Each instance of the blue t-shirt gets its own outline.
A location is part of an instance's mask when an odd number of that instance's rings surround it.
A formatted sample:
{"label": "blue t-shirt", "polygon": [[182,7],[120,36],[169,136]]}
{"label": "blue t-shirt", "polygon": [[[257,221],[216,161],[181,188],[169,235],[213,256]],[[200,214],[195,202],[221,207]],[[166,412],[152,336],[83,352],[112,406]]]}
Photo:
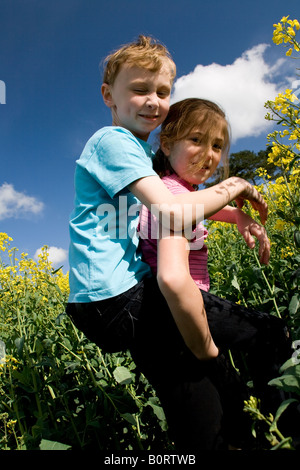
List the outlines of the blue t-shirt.
{"label": "blue t-shirt", "polygon": [[150,267],[141,260],[141,254],[138,247],[137,225],[138,227],[140,202],[127,188],[129,184],[138,179],[147,176],[156,175],[152,167],[152,152],[149,144],[139,139],[135,138],[131,132],[121,127],[104,127],[95,133],[88,141],[77,163],[75,173],[75,206],[70,218],[70,248],[69,253],[70,271],[69,275],[70,289],[69,302],[88,302],[106,299],[118,295],[132,287],[143,278],[150,275]]}

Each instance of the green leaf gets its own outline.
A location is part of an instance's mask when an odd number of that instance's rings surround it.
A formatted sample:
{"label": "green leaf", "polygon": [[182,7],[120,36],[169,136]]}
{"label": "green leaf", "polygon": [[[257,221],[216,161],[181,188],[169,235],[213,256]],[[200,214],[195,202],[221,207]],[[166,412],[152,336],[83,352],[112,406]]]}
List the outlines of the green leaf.
{"label": "green leaf", "polygon": [[300,298],[298,293],[296,294],[294,294],[289,304],[289,313],[292,315],[296,314],[299,308],[300,304]]}
{"label": "green leaf", "polygon": [[58,272],[63,268],[63,265],[60,266],[60,267],[52,271],[53,276],[54,275]]}
{"label": "green leaf", "polygon": [[114,377],[117,382],[121,384],[128,384],[132,382],[133,378],[131,373],[126,367],[122,366],[118,366],[113,372]]}
{"label": "green leaf", "polygon": [[[300,364],[296,364],[294,359],[293,357],[289,359],[280,367],[280,368],[279,372],[281,373],[285,371],[289,371],[290,374],[300,377]],[[296,347],[295,348],[296,350]]]}
{"label": "green leaf", "polygon": [[277,387],[286,391],[293,391],[299,394],[300,394],[300,385],[299,380],[296,376],[288,374],[286,374],[281,377],[273,379],[269,382],[269,385],[273,385]]}
{"label": "green leaf", "polygon": [[239,292],[240,290],[240,286],[238,282],[237,278],[234,274],[234,276],[231,282],[232,286],[236,288]]}
{"label": "green leaf", "polygon": [[136,420],[132,414],[128,413],[124,413],[120,415],[128,422],[132,425],[136,426],[137,424]]}
{"label": "green leaf", "polygon": [[165,414],[162,407],[154,404],[150,402],[147,403],[152,407],[154,413],[160,421],[161,420],[165,420]]}
{"label": "green leaf", "polygon": [[270,427],[270,430],[271,432],[275,430],[276,429],[278,420],[282,414],[287,408],[290,404],[298,401],[295,399],[289,399],[282,402],[277,411],[273,422]]}
{"label": "green leaf", "polygon": [[23,348],[24,346],[25,340],[24,335],[23,337],[17,338],[15,341],[15,345],[17,349],[18,354],[21,355],[22,353]]}
{"label": "green leaf", "polygon": [[288,438],[285,438],[277,444],[270,449],[273,450],[277,450],[283,448],[289,449],[293,449],[292,444],[292,438],[290,437],[286,437]]}
{"label": "green leaf", "polygon": [[42,439],[39,448],[40,446],[40,450],[67,450],[71,449],[71,446],[61,443],[55,441],[45,440],[47,439]]}

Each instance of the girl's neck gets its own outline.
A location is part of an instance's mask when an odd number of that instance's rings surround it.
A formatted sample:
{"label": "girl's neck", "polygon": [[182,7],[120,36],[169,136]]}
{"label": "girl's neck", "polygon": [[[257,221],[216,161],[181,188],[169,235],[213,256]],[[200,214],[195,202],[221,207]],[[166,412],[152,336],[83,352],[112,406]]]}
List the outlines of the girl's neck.
{"label": "girl's neck", "polygon": [[172,173],[171,171],[167,171],[165,175],[166,176],[171,176],[173,175],[183,183],[189,189],[198,190],[198,185],[196,185],[192,183],[190,183],[184,179],[177,175],[177,174],[173,169]]}

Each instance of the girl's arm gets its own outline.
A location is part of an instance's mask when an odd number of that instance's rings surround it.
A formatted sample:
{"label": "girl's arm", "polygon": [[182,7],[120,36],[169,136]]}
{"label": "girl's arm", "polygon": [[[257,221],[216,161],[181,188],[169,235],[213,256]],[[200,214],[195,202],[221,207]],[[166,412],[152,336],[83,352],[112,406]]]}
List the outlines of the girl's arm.
{"label": "girl's arm", "polygon": [[[263,198],[253,186],[242,178],[232,177],[218,184],[206,189],[174,195],[169,191],[158,176],[148,176],[137,180],[129,185],[129,190],[155,215],[161,220],[163,225],[176,231],[181,230],[185,225],[191,225],[211,216],[222,209],[230,202],[236,200],[238,207],[242,207],[244,200],[249,200],[254,209],[258,211],[263,224],[266,222],[268,209],[267,205]],[[184,213],[189,215],[185,218]]]}
{"label": "girl's arm", "polygon": [[210,359],[218,356],[218,350],[212,338],[210,333],[201,292],[190,275],[188,261],[189,250],[186,238],[179,235],[172,234],[169,236],[162,236],[158,241],[157,268],[157,278],[160,289],[166,300],[171,311],[176,324],[187,346],[196,357],[201,360]]}
{"label": "girl's arm", "polygon": [[217,221],[231,223],[236,224],[239,231],[243,237],[249,248],[253,249],[255,246],[255,239],[252,237],[254,236],[258,239],[259,245],[259,252],[260,262],[264,264],[268,264],[270,256],[270,242],[268,238],[267,233],[264,227],[259,224],[248,215],[240,209],[229,206],[226,206],[218,212],[208,218]]}

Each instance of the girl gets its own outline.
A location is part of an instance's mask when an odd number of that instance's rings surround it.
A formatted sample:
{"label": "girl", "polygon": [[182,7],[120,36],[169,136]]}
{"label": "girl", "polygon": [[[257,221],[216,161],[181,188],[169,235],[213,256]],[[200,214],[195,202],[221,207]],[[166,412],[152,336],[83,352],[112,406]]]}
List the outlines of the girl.
{"label": "girl", "polygon": [[[204,359],[203,346],[208,350],[207,342],[221,350],[229,348],[250,352],[249,364],[258,393],[269,400],[273,400],[271,389],[266,383],[277,374],[277,367],[290,357],[290,346],[280,320],[263,313],[249,311],[242,307],[209,294],[209,278],[207,266],[207,248],[204,242],[208,232],[200,222],[194,230],[189,244],[182,233],[165,233],[155,216],[143,207],[140,218],[140,242],[145,260],[151,267],[174,318],[188,351],[181,346],[181,358],[177,353],[175,368],[173,355],[166,351],[156,355],[157,363],[153,364],[153,356],[143,368],[158,390],[172,429],[175,433],[175,441],[192,447],[200,437],[199,424],[205,415],[205,407],[210,403],[206,413],[215,416],[230,410],[231,420],[236,413],[235,427],[242,417],[237,408],[242,412],[242,390],[233,372],[228,369],[223,357],[219,356],[218,361],[197,361],[192,359],[192,355],[199,359]],[[207,100],[193,98],[181,101],[172,105],[161,129],[160,146],[153,161],[153,166],[171,192],[177,194],[193,191],[213,175],[223,156],[225,172],[229,147],[229,130],[223,111],[215,104]],[[260,262],[269,263],[269,242],[264,228],[238,208],[227,206],[209,218],[235,223],[249,246],[253,247],[255,243],[250,232],[260,240]],[[202,345],[199,339],[197,325],[206,317],[202,305],[194,301],[201,288],[209,328],[204,330]],[[206,399],[209,388],[200,388],[204,380],[220,392],[221,402]],[[188,416],[196,427],[188,434]],[[282,397],[275,397],[274,408],[279,405]],[[182,410],[175,410],[177,398],[181,404]],[[172,374],[186,379],[173,379]],[[232,426],[228,433],[235,436]],[[152,329],[148,324],[148,336]],[[210,429],[207,421],[206,433]],[[169,360],[168,371],[165,366]],[[136,353],[137,362],[141,361]],[[160,367],[161,375],[156,372]],[[153,321],[157,315],[153,312]]]}

